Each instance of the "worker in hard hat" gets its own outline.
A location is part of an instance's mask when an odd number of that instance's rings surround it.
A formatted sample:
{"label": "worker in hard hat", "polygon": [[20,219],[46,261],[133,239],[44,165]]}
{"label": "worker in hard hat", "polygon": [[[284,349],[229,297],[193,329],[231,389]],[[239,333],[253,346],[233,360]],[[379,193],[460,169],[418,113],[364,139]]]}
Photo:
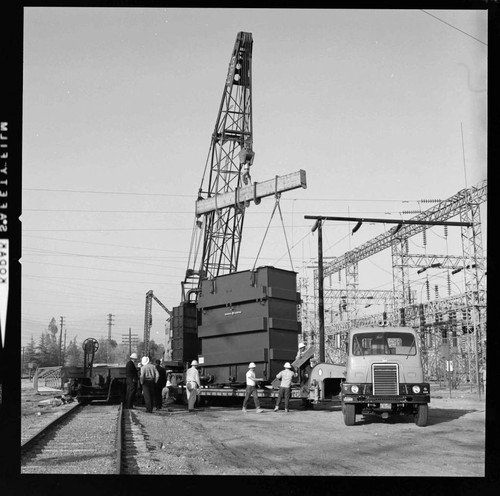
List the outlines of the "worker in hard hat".
{"label": "worker in hard hat", "polygon": [[146,412],[152,413],[154,401],[155,385],[159,378],[158,372],[155,366],[151,363],[148,356],[144,356],[141,360],[142,365],[140,375],[140,382],[142,386],[144,400],[146,408]]}
{"label": "worker in hard hat", "polygon": [[139,379],[138,369],[136,363],[138,358],[137,353],[132,353],[126,365],[126,386],[125,409],[132,409],[135,407],[133,405],[137,391]]}
{"label": "worker in hard hat", "polygon": [[242,412],[245,413],[247,412],[247,404],[251,396],[253,397],[257,414],[258,413],[264,412],[260,407],[257,391],[257,382],[264,380],[261,378],[256,378],[255,374],[255,370],[256,366],[254,362],[250,362],[248,368],[246,375],[246,393],[245,398],[243,403]]}
{"label": "worker in hard hat", "polygon": [[279,407],[282,399],[284,398],[284,404],[285,412],[288,413],[289,411],[289,403],[291,391],[291,384],[293,377],[298,375],[292,371],[291,363],[287,362],[284,365],[284,369],[277,374],[276,378],[280,380],[280,385],[275,407],[274,410],[275,412],[279,411]]}
{"label": "worker in hard hat", "polygon": [[[303,364],[298,368],[296,368],[299,378],[300,387],[302,396],[302,406],[305,408],[312,408],[312,405],[308,398],[309,392],[309,379],[312,368],[311,359],[309,359]],[[308,349],[303,341],[300,341],[298,345],[298,351],[295,360],[296,361],[303,357]]]}
{"label": "worker in hard hat", "polygon": [[186,373],[186,393],[188,401],[188,412],[193,412],[196,401],[197,396],[199,393],[201,383],[200,382],[200,377],[197,368],[200,365],[196,359],[191,362],[191,366]]}
{"label": "worker in hard hat", "polygon": [[298,351],[295,360],[296,360],[302,357],[306,350],[306,346],[304,342],[300,341],[298,345]]}

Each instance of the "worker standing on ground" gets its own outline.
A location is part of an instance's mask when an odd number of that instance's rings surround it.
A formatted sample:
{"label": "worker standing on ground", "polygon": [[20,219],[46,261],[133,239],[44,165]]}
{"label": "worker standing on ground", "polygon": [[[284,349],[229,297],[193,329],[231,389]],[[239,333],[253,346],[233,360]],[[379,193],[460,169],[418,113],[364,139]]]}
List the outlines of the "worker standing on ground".
{"label": "worker standing on ground", "polygon": [[126,388],[125,409],[132,409],[135,407],[133,405],[137,391],[139,379],[138,368],[137,370],[136,362],[138,358],[136,353],[132,353],[129,360],[126,365]]}
{"label": "worker standing on ground", "polygon": [[260,407],[256,386],[258,381],[262,381],[264,379],[255,377],[255,368],[256,366],[254,362],[250,362],[248,367],[249,369],[246,374],[246,393],[242,409],[245,414],[247,411],[246,407],[249,400],[250,396],[252,396],[254,400],[256,411],[258,413],[264,412]]}
{"label": "worker standing on ground", "polygon": [[142,386],[143,394],[146,407],[146,412],[152,413],[153,409],[153,405],[155,390],[155,385],[159,378],[158,372],[154,365],[150,363],[149,357],[145,356],[141,359],[142,364],[140,378],[140,382]]}
{"label": "worker standing on ground", "polygon": [[191,362],[191,366],[188,370],[186,374],[186,393],[188,401],[188,412],[193,412],[196,401],[197,396],[199,393],[200,383],[200,379],[198,369],[197,371],[198,363],[196,359]]}
{"label": "worker standing on ground", "polygon": [[166,384],[167,380],[167,376],[166,371],[160,364],[160,360],[157,359],[155,362],[155,367],[158,372],[159,376],[158,380],[155,384],[155,394],[154,401],[156,410],[160,410],[162,407],[163,399],[162,395],[162,391]]}
{"label": "worker standing on ground", "polygon": [[285,412],[289,413],[289,403],[291,391],[291,384],[293,377],[298,375],[291,370],[292,368],[289,362],[286,362],[282,371],[277,374],[276,378],[281,380],[280,386],[278,395],[274,411],[276,412],[279,411],[279,407],[282,399],[284,398],[284,402]]}

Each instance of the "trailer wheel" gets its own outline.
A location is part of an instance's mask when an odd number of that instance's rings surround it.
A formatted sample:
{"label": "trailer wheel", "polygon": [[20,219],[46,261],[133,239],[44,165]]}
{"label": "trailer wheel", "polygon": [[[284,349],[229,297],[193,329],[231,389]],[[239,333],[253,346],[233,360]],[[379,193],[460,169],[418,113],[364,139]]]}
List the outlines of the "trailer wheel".
{"label": "trailer wheel", "polygon": [[344,404],[343,409],[344,422],[346,426],[351,426],[355,424],[356,413],[355,410],[355,405],[351,404]]}
{"label": "trailer wheel", "polygon": [[428,405],[426,404],[421,404],[417,406],[417,411],[415,415],[415,424],[418,426],[424,426],[427,424],[428,416]]}

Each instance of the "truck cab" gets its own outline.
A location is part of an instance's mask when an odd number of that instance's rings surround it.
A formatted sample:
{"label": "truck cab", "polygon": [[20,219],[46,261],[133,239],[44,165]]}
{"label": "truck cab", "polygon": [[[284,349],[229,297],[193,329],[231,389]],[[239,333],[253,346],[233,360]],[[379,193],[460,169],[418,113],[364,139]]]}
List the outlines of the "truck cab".
{"label": "truck cab", "polygon": [[424,380],[420,351],[417,345],[417,336],[415,331],[408,327],[392,327],[382,326],[378,327],[353,328],[349,331],[348,354],[346,368],[346,379],[342,385],[341,401],[345,425],[354,426],[357,414],[367,415],[371,414],[380,415],[384,420],[391,415],[413,415],[417,426],[426,426],[428,416],[428,404],[430,400],[430,386]]}

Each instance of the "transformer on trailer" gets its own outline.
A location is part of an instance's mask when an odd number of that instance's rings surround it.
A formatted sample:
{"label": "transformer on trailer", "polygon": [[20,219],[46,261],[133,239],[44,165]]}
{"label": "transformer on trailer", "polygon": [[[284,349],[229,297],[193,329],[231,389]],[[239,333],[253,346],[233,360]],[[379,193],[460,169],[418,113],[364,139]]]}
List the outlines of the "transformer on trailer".
{"label": "transformer on trailer", "polygon": [[[237,272],[245,212],[252,201],[257,205],[263,197],[275,196],[277,201],[282,192],[306,187],[306,176],[303,170],[262,182],[252,181],[250,169],[254,161],[252,111],[252,55],[253,39],[251,33],[239,32],[232,51],[220,105],[211,139],[209,151],[195,207],[195,217],[188,266],[182,286],[182,302],[173,311],[171,322],[172,344],[172,357],[174,361],[189,362],[199,354],[202,339],[207,350],[211,371],[223,374],[222,369],[227,369],[225,380],[234,376],[236,381],[241,374],[228,369],[230,364],[242,363],[244,353],[233,359],[228,359],[226,347],[231,340],[256,338],[253,348],[260,348],[260,363],[275,359],[264,356],[264,349],[273,350],[287,349],[294,338],[287,335],[285,344],[274,345],[277,337],[284,329],[272,328],[269,340],[255,333],[251,337],[243,332],[229,333],[224,339],[215,337],[212,325],[220,303],[215,299],[207,300],[210,290],[203,289],[217,281],[223,284],[220,278]],[[222,370],[216,370],[217,352],[224,362],[220,363]],[[294,286],[292,300],[284,300],[293,306],[296,302],[296,291]],[[202,291],[204,300],[200,307],[197,303]],[[231,284],[239,284],[239,277],[229,280]],[[241,345],[241,350],[250,348],[247,342]],[[219,352],[215,351],[217,345],[223,346]],[[205,310],[205,317],[200,313],[202,306]],[[242,295],[243,301],[247,303],[247,296]],[[230,303],[241,303],[234,298]],[[262,332],[268,332],[262,323]],[[203,324],[200,336],[198,327]],[[296,348],[296,333],[293,347]],[[270,304],[275,308],[278,302]]]}
{"label": "transformer on trailer", "polygon": [[260,267],[254,271],[248,270],[202,281],[201,290],[198,301],[198,306],[201,316],[198,332],[201,348],[198,360],[208,383],[213,384],[237,384],[244,385],[249,362],[255,362],[257,376],[271,382],[286,361],[293,362],[296,353],[298,338],[301,328],[297,310],[300,303],[300,296],[296,289],[296,273],[272,267]]}

